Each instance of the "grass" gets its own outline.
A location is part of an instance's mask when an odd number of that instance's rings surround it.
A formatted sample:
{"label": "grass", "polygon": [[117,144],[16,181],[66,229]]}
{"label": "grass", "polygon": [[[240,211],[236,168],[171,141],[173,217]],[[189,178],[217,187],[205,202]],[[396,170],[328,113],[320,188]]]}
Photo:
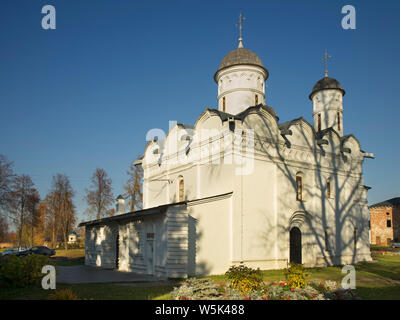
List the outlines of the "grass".
{"label": "grass", "polygon": [[[364,299],[383,300],[400,300],[400,255],[387,255],[373,254],[373,257],[376,262],[370,263],[365,262],[355,265],[356,273],[356,294]],[[306,269],[308,274],[308,279],[331,280],[338,282],[340,284],[345,274],[341,273],[342,267],[325,267],[323,268],[312,268]],[[263,280],[269,282],[285,280],[285,276],[283,270],[268,270],[263,272]],[[228,282],[227,276],[222,275],[207,276],[217,282]]]}
{"label": "grass", "polygon": [[84,264],[84,257],[85,253],[83,248],[79,249],[67,249],[69,250],[61,249],[56,249],[56,255],[51,257],[52,262],[57,266],[69,266],[80,265]]}
{"label": "grass", "polygon": [[73,258],[77,258],[84,257],[85,253],[84,252],[84,248],[81,248],[77,249],[67,249],[69,250],[61,249],[56,249],[56,253],[55,257],[62,257]]}
{"label": "grass", "polygon": [[[400,255],[390,255],[372,254],[375,262],[369,263],[362,263],[355,266],[356,270],[356,294],[364,299],[385,300],[400,300]],[[79,284],[75,285],[57,284],[57,289],[62,289],[69,288],[82,299],[116,299],[125,300],[136,299],[143,300],[148,299],[165,300],[170,298],[170,293],[173,289],[174,285],[159,286],[135,286],[127,284],[106,283],[104,284]],[[51,292],[37,287],[20,289],[0,289],[0,299],[46,299]],[[340,284],[345,274],[342,274],[341,267],[327,267],[323,268],[315,268],[307,269],[308,279],[332,280],[336,281]],[[269,282],[285,280],[283,270],[269,270],[263,272],[263,280]],[[83,263],[83,258],[80,256],[64,260],[67,265],[72,265],[75,263]],[[225,275],[207,276],[217,282],[227,282],[228,280]],[[61,256],[65,257],[64,253],[58,252],[56,256]],[[74,253],[78,256],[78,250]],[[61,261],[55,265],[60,265]]]}
{"label": "grass", "polygon": [[[57,284],[56,290],[59,290],[69,288],[81,299],[96,300],[140,300],[163,299],[169,299],[169,293],[173,290],[173,286],[139,287],[107,283],[105,284],[77,284],[73,285],[61,284]],[[0,290],[0,300],[11,300],[15,299],[22,300],[39,300],[48,299],[46,298],[55,291],[51,290],[45,290],[38,286],[34,286],[36,287],[4,289]]]}
{"label": "grass", "polygon": [[51,257],[53,258],[50,258],[52,264],[53,264],[56,266],[68,266],[83,265],[84,263],[84,257],[72,258],[60,258],[60,259],[56,257],[57,258]]}

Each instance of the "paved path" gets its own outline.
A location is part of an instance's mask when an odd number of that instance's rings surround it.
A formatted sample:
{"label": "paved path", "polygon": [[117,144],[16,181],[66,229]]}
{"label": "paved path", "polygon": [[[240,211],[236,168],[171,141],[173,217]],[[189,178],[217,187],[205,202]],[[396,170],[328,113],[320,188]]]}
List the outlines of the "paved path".
{"label": "paved path", "polygon": [[77,266],[60,266],[56,267],[58,271],[56,279],[56,283],[78,284],[83,283],[107,283],[122,282],[126,283],[139,282],[154,282],[154,284],[160,285],[160,283],[168,283],[167,279],[163,278],[158,278],[150,275],[146,275],[129,272],[125,272],[109,270],[99,268],[83,265],[79,265]]}

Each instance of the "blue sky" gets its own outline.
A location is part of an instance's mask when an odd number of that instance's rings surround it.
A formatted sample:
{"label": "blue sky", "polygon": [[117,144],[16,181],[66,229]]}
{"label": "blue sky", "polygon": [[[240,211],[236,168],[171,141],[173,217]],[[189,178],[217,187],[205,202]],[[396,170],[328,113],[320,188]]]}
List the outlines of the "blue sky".
{"label": "blue sky", "polygon": [[[213,75],[224,55],[237,47],[238,30],[234,27],[240,11],[246,16],[243,32],[244,46],[257,53],[270,73],[266,94],[267,104],[275,109],[282,122],[301,116],[312,122],[312,105],[308,98],[311,88],[323,75],[322,57],[326,48],[332,57],[329,62],[329,75],[339,80],[346,91],[343,122],[345,134],[353,133],[361,142],[362,150],[375,153],[376,160],[367,159],[364,166],[365,184],[373,187],[369,192],[369,204],[400,195],[398,161],[400,154],[399,129],[399,61],[400,1],[319,1],[305,0],[199,1],[195,0],[175,1],[81,0],[31,0],[2,0],[0,5],[0,152],[13,161],[16,172],[29,174],[44,198],[50,187],[52,176],[58,173],[67,173],[76,192],[75,202],[80,222],[84,218],[84,191],[94,170],[98,167],[104,168],[113,180],[114,195],[121,193],[129,164],[144,149],[147,130],[154,128],[168,129],[168,121],[173,120],[192,125],[206,107],[217,108],[217,87],[213,80]],[[350,3],[356,8],[357,30],[343,30],[341,26],[341,7]],[[56,7],[56,30],[43,30],[41,9],[46,3]]]}

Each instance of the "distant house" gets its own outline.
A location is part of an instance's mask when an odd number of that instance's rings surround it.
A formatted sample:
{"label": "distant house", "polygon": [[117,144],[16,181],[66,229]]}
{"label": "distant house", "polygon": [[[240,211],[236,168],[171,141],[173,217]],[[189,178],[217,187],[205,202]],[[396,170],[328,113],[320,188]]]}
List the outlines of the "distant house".
{"label": "distant house", "polygon": [[77,236],[76,232],[73,231],[69,233],[68,238],[68,244],[75,244],[77,240]]}
{"label": "distant house", "polygon": [[380,202],[369,206],[370,216],[370,240],[371,244],[382,245],[390,245],[391,241],[399,242],[400,238],[400,197],[399,197]]}

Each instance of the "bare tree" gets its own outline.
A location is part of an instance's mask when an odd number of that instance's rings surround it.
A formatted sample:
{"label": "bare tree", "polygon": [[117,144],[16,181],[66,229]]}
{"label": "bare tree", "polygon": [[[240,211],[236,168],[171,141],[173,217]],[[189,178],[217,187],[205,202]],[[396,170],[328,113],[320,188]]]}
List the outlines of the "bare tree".
{"label": "bare tree", "polygon": [[2,216],[0,216],[0,242],[4,242],[8,241],[8,223],[6,217]]}
{"label": "bare tree", "polygon": [[15,175],[14,175],[12,167],[13,163],[8,161],[6,157],[5,156],[0,154],[0,211],[5,210],[7,210],[6,209],[10,203],[12,197],[11,196],[11,189]]}
{"label": "bare tree", "polygon": [[73,202],[74,192],[70,184],[69,178],[66,175],[58,174],[53,177],[52,188],[46,199],[46,205],[48,209],[47,225],[50,230],[53,248],[60,237],[62,238],[66,249],[68,248],[68,234],[72,229],[76,221],[75,214],[75,208]]}
{"label": "bare tree", "polygon": [[129,177],[126,184],[124,188],[129,195],[130,200],[129,204],[131,212],[142,209],[143,207],[143,195],[142,188],[143,170],[141,166],[136,166],[133,161],[129,167],[127,173]]}
{"label": "bare tree", "polygon": [[114,200],[112,192],[112,180],[108,176],[105,170],[97,167],[91,179],[91,188],[86,190],[86,194],[85,199],[87,203],[88,207],[87,211],[89,215],[95,215],[97,219],[99,219],[107,215],[109,206],[113,204]]}
{"label": "bare tree", "polygon": [[40,197],[38,191],[35,189],[33,189],[31,194],[28,195],[27,208],[27,226],[29,226],[30,232],[30,245],[33,246],[34,244],[34,230],[36,226],[38,223],[38,214],[39,216],[38,207],[40,201]]}
{"label": "bare tree", "polygon": [[57,198],[58,198],[56,193],[54,190],[48,193],[45,200],[47,209],[46,224],[46,234],[48,234],[51,241],[52,247],[54,248],[56,244],[56,240],[58,226],[57,224],[59,211],[57,207]]}
{"label": "bare tree", "polygon": [[31,179],[29,175],[22,175],[16,177],[13,183],[11,190],[11,202],[9,211],[12,215],[14,222],[17,227],[18,235],[18,246],[20,247],[22,244],[22,236],[25,225],[27,221],[28,210],[30,198],[36,190],[33,188],[34,184]]}
{"label": "bare tree", "polygon": [[46,220],[48,213],[48,211],[47,206],[45,201],[41,201],[37,208],[35,217],[34,226],[34,231],[33,242],[36,244],[40,244],[44,243],[46,236]]}

